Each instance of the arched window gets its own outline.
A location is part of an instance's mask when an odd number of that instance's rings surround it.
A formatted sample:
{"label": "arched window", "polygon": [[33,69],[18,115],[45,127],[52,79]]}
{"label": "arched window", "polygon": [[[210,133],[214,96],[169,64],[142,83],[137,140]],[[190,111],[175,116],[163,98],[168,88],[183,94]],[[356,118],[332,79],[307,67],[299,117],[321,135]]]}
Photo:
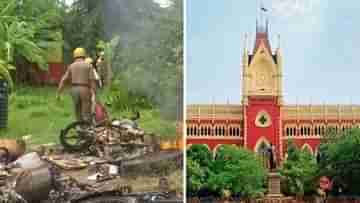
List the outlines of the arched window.
{"label": "arched window", "polygon": [[286,136],[289,136],[290,132],[289,134],[289,129],[290,128],[286,127]]}
{"label": "arched window", "polygon": [[308,127],[307,130],[308,131],[307,134],[309,137],[310,133],[310,127]]}
{"label": "arched window", "polygon": [[212,133],[211,132],[211,128],[212,127],[208,126],[208,134],[210,137]]}
{"label": "arched window", "polygon": [[233,136],[233,128],[231,126],[229,129],[229,135],[232,136]]}
{"label": "arched window", "polygon": [[222,131],[222,135],[225,136],[225,128],[223,126]]}
{"label": "arched window", "polygon": [[197,133],[197,127],[195,125],[194,130],[194,134],[196,137]]}
{"label": "arched window", "polygon": [[239,136],[240,136],[240,128],[236,128],[236,135]]}
{"label": "arched window", "polygon": [[313,151],[310,145],[309,144],[305,144],[302,146],[302,150],[305,151],[306,151],[312,155],[313,155]]}

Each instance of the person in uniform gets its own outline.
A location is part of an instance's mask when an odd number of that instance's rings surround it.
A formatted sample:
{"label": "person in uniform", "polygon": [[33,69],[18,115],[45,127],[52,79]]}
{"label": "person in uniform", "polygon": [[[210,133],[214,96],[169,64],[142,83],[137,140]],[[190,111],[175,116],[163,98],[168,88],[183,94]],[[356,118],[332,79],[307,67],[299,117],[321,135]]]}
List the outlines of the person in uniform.
{"label": "person in uniform", "polygon": [[100,77],[97,70],[96,69],[94,65],[94,61],[91,57],[87,57],[85,60],[85,62],[91,65],[94,73],[96,83],[97,87],[100,87],[101,89],[102,83]]}
{"label": "person in uniform", "polygon": [[[94,73],[96,83],[97,87],[101,87],[101,81],[99,76],[94,66],[93,67],[93,62],[94,62],[92,58],[91,57],[87,57],[85,60],[85,62],[89,64],[90,66],[91,64],[91,67]],[[95,115],[96,115],[96,97],[95,93],[96,95],[96,90],[94,90],[94,94],[92,94],[91,99],[91,113]]]}
{"label": "person in uniform", "polygon": [[100,52],[98,57],[96,61],[96,63],[97,71],[98,71],[100,75],[100,79],[103,86],[109,85],[106,83],[107,77],[107,73],[108,75],[107,71],[104,57],[105,53],[104,52]]}
{"label": "person in uniform", "polygon": [[91,101],[92,95],[94,95],[96,86],[95,81],[95,77],[93,69],[91,65],[85,62],[86,53],[84,48],[76,48],[73,53],[74,61],[68,68],[66,72],[62,78],[59,84],[57,92],[57,98],[59,98],[63,90],[66,81],[71,80],[71,84],[72,86],[71,90],[71,94],[74,104],[75,114],[77,121],[91,121],[91,106],[92,108]]}

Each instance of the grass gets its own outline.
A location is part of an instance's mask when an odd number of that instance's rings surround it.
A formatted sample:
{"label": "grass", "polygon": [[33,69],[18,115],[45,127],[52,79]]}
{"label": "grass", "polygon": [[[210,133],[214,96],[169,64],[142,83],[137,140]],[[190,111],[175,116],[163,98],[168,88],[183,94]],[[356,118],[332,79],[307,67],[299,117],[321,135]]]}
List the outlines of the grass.
{"label": "grass", "polygon": [[[52,143],[58,143],[58,137],[61,129],[65,128],[65,126],[74,121],[75,117],[73,111],[73,107],[71,98],[67,91],[64,92],[61,101],[56,100],[56,87],[50,87],[35,88],[31,87],[23,87],[18,89],[10,96],[9,103],[9,118],[8,129],[2,130],[0,132],[0,138],[20,138],[26,135],[31,135],[30,145],[34,145]],[[162,119],[158,110],[154,109],[148,109],[146,110],[140,110],[141,118],[139,122],[139,126],[147,131],[153,132],[161,136],[175,136],[175,122]],[[107,110],[111,118],[120,118],[128,116],[131,113],[127,111],[120,111],[115,109],[107,108]]]}

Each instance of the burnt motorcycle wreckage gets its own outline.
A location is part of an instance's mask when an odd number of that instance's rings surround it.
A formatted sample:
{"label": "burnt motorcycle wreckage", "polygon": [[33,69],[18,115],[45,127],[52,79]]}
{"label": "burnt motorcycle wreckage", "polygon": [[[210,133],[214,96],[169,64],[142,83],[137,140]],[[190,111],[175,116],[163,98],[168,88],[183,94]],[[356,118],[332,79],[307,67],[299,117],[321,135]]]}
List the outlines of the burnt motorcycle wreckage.
{"label": "burnt motorcycle wreckage", "polygon": [[0,170],[0,202],[5,203],[86,203],[90,202],[97,203],[129,203],[174,202],[183,202],[179,199],[175,199],[175,195],[167,192],[132,192],[131,186],[119,183],[115,179],[107,180],[107,182],[82,182],[62,170],[54,165],[48,163],[39,157],[37,153],[33,152],[25,155],[15,161],[6,165],[2,164]]}
{"label": "burnt motorcycle wreckage", "polygon": [[131,173],[148,174],[155,169],[165,166],[174,166],[178,168],[182,167],[182,152],[178,150],[169,150],[165,151],[160,149],[160,140],[153,134],[149,134],[139,128],[136,121],[141,116],[137,113],[134,118],[99,122],[95,123],[77,122],[71,124],[62,131],[60,137],[61,146],[26,154],[16,158],[12,157],[8,147],[0,148],[0,202],[9,203],[106,203],[169,202],[182,202],[181,198],[169,189],[161,177],[157,189],[142,191],[133,190],[133,185],[129,184],[129,179],[133,180]]}
{"label": "burnt motorcycle wreckage", "polygon": [[78,152],[87,153],[101,157],[114,161],[115,160],[132,159],[153,151],[158,150],[160,144],[158,137],[151,133],[147,133],[142,129],[138,127],[137,121],[140,117],[140,113],[136,111],[136,115],[130,119],[114,119],[110,121],[107,119],[99,121],[88,122],[86,121],[80,121],[74,122],[69,125],[63,130],[61,131],[60,138],[60,142],[66,151],[71,152]]}

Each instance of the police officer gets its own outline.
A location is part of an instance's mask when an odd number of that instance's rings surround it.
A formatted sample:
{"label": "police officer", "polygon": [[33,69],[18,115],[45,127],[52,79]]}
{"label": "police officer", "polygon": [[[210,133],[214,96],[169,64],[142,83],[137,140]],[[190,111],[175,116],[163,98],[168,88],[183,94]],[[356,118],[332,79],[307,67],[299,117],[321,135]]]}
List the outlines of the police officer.
{"label": "police officer", "polygon": [[93,69],[94,74],[97,86],[101,88],[102,84],[101,79],[100,81],[100,77],[96,69],[93,64],[94,64],[94,61],[91,57],[87,57],[85,60],[85,62],[91,65]]}
{"label": "police officer", "polygon": [[106,86],[110,84],[107,84],[107,82],[108,73],[105,60],[104,58],[105,54],[102,50],[102,52],[100,52],[99,56],[96,61],[96,66],[100,75],[101,82],[103,86]]}
{"label": "police officer", "polygon": [[95,92],[95,88],[96,86],[95,81],[95,77],[92,66],[85,62],[86,53],[85,49],[81,48],[76,48],[73,53],[74,61],[68,68],[66,72],[62,78],[59,84],[57,92],[57,97],[58,99],[63,90],[66,81],[71,79],[72,88],[71,89],[71,93],[74,104],[75,114],[78,121],[91,121],[91,99]]}

